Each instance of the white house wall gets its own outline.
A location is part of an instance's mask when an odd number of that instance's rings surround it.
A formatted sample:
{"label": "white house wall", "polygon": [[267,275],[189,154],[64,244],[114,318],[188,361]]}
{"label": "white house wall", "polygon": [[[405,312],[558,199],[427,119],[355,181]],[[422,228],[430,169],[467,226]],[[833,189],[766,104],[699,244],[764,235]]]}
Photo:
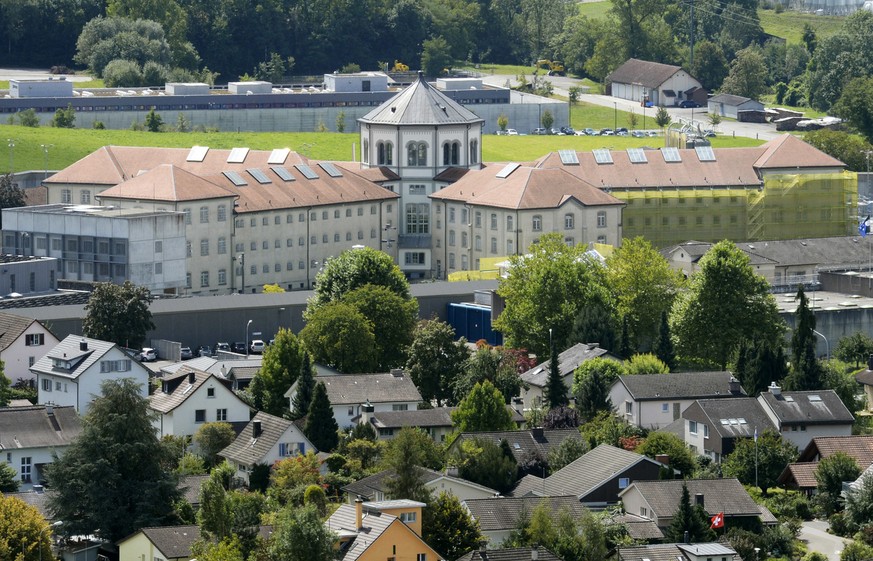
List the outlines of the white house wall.
{"label": "white house wall", "polygon": [[625,512],[645,517],[651,520],[657,525],[658,523],[658,518],[636,488],[631,488],[621,496],[621,501]]}
{"label": "white house wall", "polygon": [[[222,384],[213,378],[198,387],[197,391],[171,412],[163,417],[170,419],[168,424],[165,420],[161,435],[192,436],[205,424],[219,421],[217,414],[218,409],[226,409],[227,415],[225,422],[248,422],[250,418],[249,407],[238,398]],[[196,410],[205,410],[205,421],[196,423]],[[208,397],[208,388],[214,388],[216,397]],[[184,381],[182,386],[188,383]]]}
{"label": "white house wall", "polygon": [[803,451],[813,438],[837,436],[849,436],[852,434],[851,429],[851,425],[815,425],[803,427],[797,425],[789,427],[783,427],[781,433],[782,437],[796,446],[799,450]]}
{"label": "white house wall", "polygon": [[[28,491],[32,489],[33,484],[39,483],[45,479],[45,473],[41,471],[37,468],[37,464],[49,464],[53,462],[53,454],[61,455],[68,446],[54,446],[48,447],[4,450],[0,451],[0,461],[4,461],[12,467],[16,473],[15,478],[19,483],[19,491]],[[22,458],[30,458],[31,472],[31,478],[30,482],[25,482],[21,480],[20,474],[21,462]]]}
{"label": "white house wall", "polygon": [[[361,404],[341,404],[332,406],[334,417],[339,427],[342,429],[350,427],[355,424],[354,418],[360,415]],[[406,410],[413,411],[417,410],[419,402],[411,401],[409,402],[400,402],[378,403],[372,404],[374,408],[374,412],[388,412],[395,411],[394,405],[406,405]]]}
{"label": "white house wall", "polygon": [[[60,342],[51,332],[38,322],[34,321],[31,325],[0,354],[0,358],[3,362],[4,373],[13,384],[22,379],[35,382],[36,377],[28,368]],[[43,334],[43,345],[31,346],[26,345],[27,335]]]}
{"label": "white house wall", "polygon": [[444,478],[441,478],[427,483],[426,487],[432,491],[436,497],[443,492],[451,494],[458,498],[462,502],[469,499],[480,499],[494,497],[491,492]]}

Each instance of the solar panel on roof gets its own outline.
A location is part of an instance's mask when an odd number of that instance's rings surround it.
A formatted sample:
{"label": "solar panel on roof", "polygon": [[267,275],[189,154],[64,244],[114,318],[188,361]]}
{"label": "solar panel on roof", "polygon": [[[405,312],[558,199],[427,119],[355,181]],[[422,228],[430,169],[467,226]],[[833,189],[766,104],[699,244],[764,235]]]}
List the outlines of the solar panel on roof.
{"label": "solar panel on roof", "polygon": [[235,171],[224,171],[223,174],[236,186],[246,186],[247,182]]}
{"label": "solar panel on roof", "polygon": [[681,162],[681,157],[679,153],[678,148],[674,147],[668,147],[664,148],[661,148],[661,152],[664,158],[665,162]]}
{"label": "solar panel on roof", "polygon": [[513,173],[521,165],[518,163],[508,163],[496,176],[497,178],[504,179]]}
{"label": "solar panel on roof", "polygon": [[261,169],[257,168],[250,168],[246,170],[258,183],[263,184],[268,184],[272,182]]}
{"label": "solar panel on roof", "polygon": [[327,162],[323,162],[318,165],[331,177],[342,177],[342,173],[335,167],[333,163]]}
{"label": "solar panel on roof", "polygon": [[594,149],[593,153],[596,163],[601,164],[612,164],[613,160],[611,154],[611,152],[607,149]]}
{"label": "solar panel on roof", "polygon": [[632,163],[647,163],[647,158],[645,152],[642,148],[628,148],[627,151],[629,158]]}
{"label": "solar panel on roof", "polygon": [[295,167],[299,171],[308,179],[312,180],[313,179],[318,179],[318,175],[306,164],[296,164]]}
{"label": "solar panel on roof", "polygon": [[275,165],[278,164],[283,164],[287,158],[288,154],[290,153],[290,149],[286,148],[281,149],[273,149],[268,159],[267,163]]}
{"label": "solar panel on roof", "polygon": [[203,162],[209,150],[209,147],[203,146],[193,146],[186,157],[186,161],[193,162]]}
{"label": "solar panel on roof", "polygon": [[295,181],[295,178],[291,174],[289,170],[282,166],[274,166],[270,168],[279,178],[285,181]]}
{"label": "solar panel on roof", "polygon": [[695,150],[700,161],[715,161],[716,159],[714,152],[711,146],[695,146]]}
{"label": "solar panel on roof", "polygon": [[233,148],[230,153],[227,159],[227,163],[243,163],[249,151],[249,148]]}
{"label": "solar panel on roof", "polygon": [[561,160],[562,164],[567,165],[579,165],[578,155],[575,150],[559,150],[558,153]]}

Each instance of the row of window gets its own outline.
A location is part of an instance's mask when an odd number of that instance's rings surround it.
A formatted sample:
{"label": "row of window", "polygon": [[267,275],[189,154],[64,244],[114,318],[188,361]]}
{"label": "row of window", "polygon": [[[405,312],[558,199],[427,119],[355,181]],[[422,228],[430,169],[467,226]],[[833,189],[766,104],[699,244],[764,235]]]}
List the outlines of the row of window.
{"label": "row of window", "polygon": [[[564,228],[569,230],[575,228],[575,214],[567,212],[564,216]],[[607,215],[606,211],[598,211],[596,217],[596,224],[598,228],[603,228],[607,226]],[[531,220],[532,231],[542,231],[542,215],[534,215]],[[477,228],[482,228],[482,212],[477,210],[474,214],[474,221],[472,225]],[[498,230],[498,217],[497,213],[490,213],[490,230]],[[506,215],[506,227],[507,231],[514,231],[515,227],[513,215]],[[448,208],[449,217],[448,221],[451,225],[456,222],[456,210],[453,206]],[[461,212],[461,224],[469,225],[468,218],[468,209],[462,207]]]}
{"label": "row of window", "polygon": [[[195,423],[206,423],[206,409],[196,409],[195,412]],[[227,415],[227,409],[223,408],[218,408],[220,409],[216,409],[216,422],[226,422],[228,418]]]}
{"label": "row of window", "polygon": [[[667,216],[662,216],[660,221],[662,226],[686,226],[689,222],[686,216],[673,217]],[[718,215],[711,215],[712,225],[717,226],[722,225],[722,217]],[[626,219],[628,228],[636,225],[637,217],[628,216]],[[705,216],[696,216],[693,223],[697,226],[704,225],[705,220]],[[735,225],[739,223],[737,215],[730,215],[728,220],[729,224]],[[653,217],[643,217],[643,222],[645,226],[652,226],[653,222]]]}
{"label": "row of window", "polygon": [[[428,166],[428,143],[415,141],[407,143],[407,166],[416,167]],[[442,161],[443,165],[461,165],[461,143],[457,141],[450,141],[442,144],[443,157]],[[376,146],[376,164],[389,166],[393,165],[393,157],[394,147],[392,141],[377,141]],[[469,164],[478,164],[478,140],[471,140],[469,150]],[[370,162],[369,143],[366,139],[363,143],[363,161]]]}
{"label": "row of window", "polygon": [[[351,232],[346,232],[344,238],[346,242],[354,241],[352,239],[365,240],[365,234],[363,230],[358,230],[356,236]],[[201,256],[209,256],[209,240],[201,240]],[[224,238],[220,238],[218,244],[218,254],[226,254],[226,245]],[[259,245],[257,241],[253,241],[249,243],[248,250],[252,252],[258,251]],[[260,241],[260,249],[269,251],[271,243],[267,240]],[[341,243],[343,235],[335,231],[332,237],[334,243]],[[246,245],[240,242],[235,245],[235,252],[239,253],[246,250]],[[291,248],[295,246],[293,237],[285,239],[285,247]],[[310,245],[317,245],[319,242],[319,236],[313,234],[310,238]],[[330,243],[331,236],[328,234],[321,234],[321,243]],[[375,239],[379,236],[376,228],[371,228],[369,235],[370,239]],[[277,239],[272,242],[273,249],[279,249],[283,246],[281,240]],[[299,236],[297,246],[306,246],[306,238],[303,236]],[[188,257],[192,256],[191,246],[190,242],[186,242],[187,252]]]}
{"label": "row of window", "polygon": [[[94,238],[85,238],[74,236],[67,236],[65,240],[59,236],[34,235],[36,250],[47,251],[50,238],[51,251],[83,252],[82,253],[94,254],[96,249],[96,255],[110,255],[110,249],[114,250],[111,255],[125,256],[127,244],[122,241],[113,241],[106,239],[99,239],[95,242]],[[4,235],[4,245],[10,248],[15,248],[16,236],[12,233]],[[30,235],[22,235],[21,241],[24,248],[30,248]]]}
{"label": "row of window", "polygon": [[[199,222],[203,224],[210,222],[210,210],[208,206],[201,206],[199,210],[200,217]],[[219,205],[217,209],[217,222],[223,222],[227,220],[227,205]],[[185,223],[190,226],[191,223],[191,208],[183,208],[183,212],[185,215]]]}
{"label": "row of window", "polygon": [[101,278],[108,278],[111,272],[111,277],[125,277],[127,269],[126,264],[116,264],[102,263],[96,263],[88,261],[65,260],[65,269],[67,274],[96,275]]}
{"label": "row of window", "polygon": [[[670,204],[675,202],[677,204],[685,204],[689,199],[681,197],[677,198],[662,198],[644,197],[642,200],[633,198],[630,198],[626,201],[629,206],[641,202],[646,205],[657,204],[660,200],[660,204]],[[696,197],[696,203],[702,205],[707,206],[711,204],[717,204],[721,203],[722,198],[718,197],[713,197],[704,199],[704,197]],[[724,197],[728,199],[730,203],[738,203],[738,197],[736,196]]]}
{"label": "row of window", "polygon": [[[343,213],[340,209],[334,209],[332,213],[334,219],[340,219],[343,214],[347,218],[353,217],[353,211],[351,207],[347,207]],[[237,218],[235,221],[235,228],[242,228],[246,227],[246,222],[245,218]],[[311,211],[309,215],[309,221],[318,221],[319,211]],[[285,215],[285,223],[288,224],[294,223],[294,213],[289,213]],[[328,220],[331,214],[327,209],[320,212],[321,220]],[[300,223],[306,223],[306,212],[298,213],[297,221]],[[267,216],[262,216],[260,220],[262,226],[270,226],[270,218]],[[273,225],[279,225],[283,222],[280,214],[273,216]],[[249,227],[257,227],[258,223],[258,218],[252,216],[249,220]],[[378,214],[378,205],[372,204],[369,210],[370,215],[374,215]],[[358,206],[356,212],[356,216],[364,216],[364,207]],[[393,211],[393,207],[389,204],[385,209],[389,214]]]}
{"label": "row of window", "polygon": [[[72,193],[71,189],[61,189],[61,204],[72,204]],[[80,193],[80,199],[79,204],[90,205],[91,203],[91,190],[81,190]]]}

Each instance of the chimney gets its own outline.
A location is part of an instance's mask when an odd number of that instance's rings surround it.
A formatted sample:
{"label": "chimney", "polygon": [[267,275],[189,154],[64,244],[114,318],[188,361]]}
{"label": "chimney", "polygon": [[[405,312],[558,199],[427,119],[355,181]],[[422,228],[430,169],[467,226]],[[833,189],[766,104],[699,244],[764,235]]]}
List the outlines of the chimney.
{"label": "chimney", "polygon": [[541,440],[543,437],[543,428],[541,427],[531,428],[531,434],[533,438],[537,440]]}
{"label": "chimney", "polygon": [[731,375],[729,382],[729,392],[734,395],[739,395],[741,392],[741,385],[738,379]]}
{"label": "chimney", "polygon": [[686,544],[690,544],[690,536],[689,531],[686,530],[684,533],[684,543]]}
{"label": "chimney", "polygon": [[538,561],[539,555],[538,549],[538,545],[534,543],[531,547],[531,561]]}
{"label": "chimney", "polygon": [[374,406],[367,400],[361,407],[361,414],[360,423],[365,425],[370,423],[371,418],[374,411]]}
{"label": "chimney", "polygon": [[702,493],[696,493],[695,496],[695,504],[697,505],[704,506],[704,494]]}
{"label": "chimney", "polygon": [[873,354],[870,354],[868,357],[867,366],[868,370],[873,370]]}
{"label": "chimney", "polygon": [[770,386],[768,388],[769,392],[773,395],[777,397],[781,396],[781,388],[777,385],[775,381],[772,381]]}
{"label": "chimney", "polygon": [[80,346],[80,351],[87,351],[88,349],[88,345],[87,341],[83,338],[80,342],[79,348]]}
{"label": "chimney", "polygon": [[486,561],[488,560],[487,553],[487,549],[485,544],[484,543],[480,545],[479,550],[479,557],[481,561]]}
{"label": "chimney", "polygon": [[188,378],[189,384],[194,384],[196,380],[195,372],[191,371],[192,372],[189,372]]}
{"label": "chimney", "polygon": [[670,458],[669,454],[657,454],[654,459],[658,462],[668,466],[670,465]]}
{"label": "chimney", "polygon": [[355,525],[357,530],[359,531],[363,530],[363,500],[359,495],[355,501]]}
{"label": "chimney", "polygon": [[52,416],[54,415],[53,408],[53,404],[46,404],[45,408],[47,416]]}
{"label": "chimney", "polygon": [[402,378],[404,374],[404,370],[401,368],[395,368],[390,371],[391,375],[395,377],[399,377]]}
{"label": "chimney", "polygon": [[459,477],[459,468],[456,466],[448,466],[446,469],[446,475],[450,477]]}
{"label": "chimney", "polygon": [[262,434],[262,430],[261,421],[259,420],[256,420],[252,421],[252,438],[257,438]]}

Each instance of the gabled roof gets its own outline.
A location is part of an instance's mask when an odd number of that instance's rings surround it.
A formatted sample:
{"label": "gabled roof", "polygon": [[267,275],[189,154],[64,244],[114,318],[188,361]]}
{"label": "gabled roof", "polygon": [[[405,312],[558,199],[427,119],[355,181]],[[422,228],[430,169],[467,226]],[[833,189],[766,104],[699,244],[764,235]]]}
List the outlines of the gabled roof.
{"label": "gabled roof", "polygon": [[200,504],[200,490],[203,483],[209,479],[209,475],[188,475],[180,478],[178,488],[182,493],[183,498],[190,504],[196,506]]}
{"label": "gabled roof", "polygon": [[479,550],[474,550],[458,558],[457,561],[530,561],[537,558],[541,561],[562,561],[559,557],[546,548],[534,546],[537,550],[535,556],[532,551],[533,547],[487,549],[484,554]]}
{"label": "gabled roof", "polygon": [[[605,349],[600,348],[596,343],[578,343],[558,354],[558,363],[561,376],[572,374],[579,365],[588,360],[598,357],[610,358],[620,360]],[[549,361],[544,361],[520,375],[521,379],[529,385],[543,388],[547,385],[549,373]]]}
{"label": "gabled roof", "polygon": [[557,446],[567,438],[581,438],[578,430],[572,429],[545,430],[541,429],[530,429],[532,430],[509,431],[464,432],[460,434],[450,446],[450,450],[466,439],[479,439],[499,445],[502,440],[506,440],[516,460],[521,461],[533,455],[538,455],[543,458],[547,457],[550,450]]}
{"label": "gabled roof", "polygon": [[51,406],[40,405],[27,407],[0,407],[0,450],[62,447],[67,446],[80,435],[82,428],[81,420],[73,406]]}
{"label": "gabled roof", "polygon": [[[407,531],[412,538],[418,541],[429,551],[434,552],[413,530],[404,524],[396,516],[380,511],[380,503],[363,503],[364,515],[362,519],[363,528],[359,530],[356,523],[355,505],[343,504],[329,517],[325,524],[330,531],[339,534],[340,538],[351,537],[350,543],[341,546],[337,558],[342,561],[354,561],[360,558],[385,532],[393,524],[398,524]],[[383,503],[381,506],[389,507],[392,505]]]}
{"label": "gabled roof", "polygon": [[851,435],[849,436],[826,436],[813,438],[799,456],[798,462],[812,462],[819,458],[827,458],[840,451],[855,459],[861,468],[873,464],[873,435]]}
{"label": "gabled roof", "polygon": [[660,540],[664,538],[663,532],[658,527],[651,519],[628,513],[623,512],[613,516],[605,521],[608,523],[624,524],[628,531],[628,535],[635,540]]}
{"label": "gabled roof", "polygon": [[767,149],[755,163],[755,167],[760,169],[785,168],[795,169],[798,165],[801,161],[804,167],[845,167],[844,163],[790,134],[784,134],[762,145]]}
{"label": "gabled roof", "polygon": [[682,417],[688,419],[693,418],[698,409],[709,420],[708,425],[715,434],[722,438],[753,437],[756,430],[760,434],[766,430],[776,428],[757,400],[751,397],[739,397],[735,398],[709,399],[698,400],[683,412]]}
{"label": "gabled roof", "polygon": [[842,402],[834,390],[824,389],[825,390],[807,391],[781,392],[776,395],[770,391],[762,392],[758,399],[770,408],[782,425],[808,425],[812,424],[827,425],[854,424],[854,417]]}
{"label": "gabled roof", "polygon": [[736,478],[725,478],[710,480],[675,480],[635,481],[627,488],[621,492],[620,496],[630,493],[632,489],[637,489],[659,519],[671,518],[678,508],[681,497],[683,483],[687,486],[693,505],[697,494],[703,494],[704,508],[709,514],[723,512],[726,517],[749,516],[761,516],[761,510]]}
{"label": "gabled roof", "polygon": [[[45,355],[36,361],[29,369],[35,373],[43,373],[75,379],[106,355],[112,349],[116,347],[115,343],[97,340],[78,335],[69,335]],[[72,369],[59,368],[54,367],[52,358],[71,362]],[[131,369],[145,370],[144,366],[127,354],[132,361]]]}
{"label": "gabled roof", "polygon": [[191,548],[196,540],[201,538],[200,528],[196,525],[188,525],[184,526],[152,527],[142,528],[142,532],[166,558],[185,558],[191,556]]}
{"label": "gabled roof", "polygon": [[620,376],[617,382],[625,386],[635,401],[682,399],[698,399],[746,395],[741,387],[739,394],[731,394],[729,385],[730,381],[735,380],[731,373],[726,371],[712,372],[673,373],[660,375],[628,375]]}
{"label": "gabled roof", "polygon": [[524,210],[535,209],[550,209],[559,208],[573,199],[582,206],[598,206],[623,205],[624,202],[597,188],[583,179],[563,169],[520,166],[505,178],[499,177],[502,167],[492,165],[481,170],[471,171],[454,183],[432,194],[431,198],[438,200],[448,200],[489,207]]}
{"label": "gabled roof", "polygon": [[[371,424],[376,428],[400,428],[409,426],[420,427],[453,427],[451,415],[458,407],[436,407],[438,408],[400,411],[379,411],[371,413]],[[515,424],[521,424],[525,422],[525,417],[511,406],[507,404],[506,408],[511,412]]]}
{"label": "gabled roof", "polygon": [[[364,478],[343,487],[342,490],[354,496],[360,496],[366,499],[371,499],[375,498],[376,492],[388,493],[388,482],[395,474],[394,469],[388,469]],[[457,477],[450,476],[439,472],[422,467],[418,467],[422,482],[426,485],[432,482],[441,480],[445,480],[472,487],[496,496],[497,491],[467,480]]]}
{"label": "gabled roof", "polygon": [[[16,340],[34,323],[42,324],[36,320],[5,312],[0,312],[0,351],[5,350]],[[49,330],[43,326],[46,331]]]}
{"label": "gabled roof", "polygon": [[213,374],[195,369],[185,365],[174,374],[162,377],[162,387],[149,397],[150,407],[159,412],[165,414],[170,412],[182,405],[189,398],[199,392],[200,388],[212,381],[225,387],[233,399],[243,402],[228,387],[229,381]]}
{"label": "gabled roof", "polygon": [[[673,255],[679,252],[688,254],[691,263],[697,263],[711,248],[715,244],[711,242],[688,241],[660,250],[660,252],[664,257],[669,259]],[[755,251],[760,247],[769,242],[754,243],[737,243],[737,247],[747,255],[752,265],[764,265],[779,264],[779,262],[769,257],[766,257]]]}
{"label": "gabled roof", "polygon": [[738,106],[745,103],[753,100],[747,97],[729,94],[717,94],[712,97],[707,101],[717,103],[723,103],[730,106]]}
{"label": "gabled roof", "polygon": [[358,121],[362,123],[386,125],[435,125],[480,123],[484,120],[430,85],[420,73],[417,81],[362,117]]}
{"label": "gabled roof", "polygon": [[792,483],[799,489],[816,489],[818,484],[815,474],[819,462],[797,462],[788,464],[778,478],[778,483],[783,485]]}
{"label": "gabled roof", "polygon": [[[397,375],[390,373],[372,373],[368,374],[346,374],[322,376],[315,376],[316,384],[320,382],[324,383],[331,405],[358,405],[366,402],[375,403],[408,402],[421,402],[422,398],[411,378],[405,374]],[[296,390],[296,381],[286,393],[284,397],[291,397]]]}
{"label": "gabled roof", "polygon": [[[271,415],[264,412],[258,412],[249,422],[244,429],[231,444],[220,452],[220,456],[244,465],[253,465],[263,462],[265,457],[286,431],[293,426],[300,433],[299,437],[304,441],[307,450],[316,450],[292,421]],[[253,435],[253,425],[258,420],[261,425],[261,433],[256,439]]]}
{"label": "gabled roof", "polygon": [[101,192],[100,197],[127,199],[178,202],[222,198],[232,198],[238,196],[229,190],[211,181],[179,168],[172,164],[162,164],[152,169],[145,171],[133,178]]}
{"label": "gabled roof", "polygon": [[857,263],[862,263],[869,258],[869,248],[858,235],[821,238],[806,238],[749,242],[737,242],[735,246],[751,255],[756,254],[781,266],[802,265],[843,265]]}
{"label": "gabled roof", "polygon": [[738,555],[735,550],[724,544],[717,542],[682,544],[656,544],[628,547],[620,547],[619,552],[619,561],[639,561],[645,559],[652,561],[688,561],[701,558],[734,558]]}
{"label": "gabled roof", "polygon": [[865,385],[873,385],[873,371],[868,367],[867,369],[856,374],[855,378],[858,383]]}
{"label": "gabled roof", "polygon": [[568,509],[574,517],[580,516],[585,508],[574,494],[565,496],[531,497],[500,497],[480,499],[470,499],[462,501],[474,519],[478,521],[482,531],[496,531],[510,529],[516,526],[519,517],[525,510],[529,516],[539,504],[544,502],[555,515],[563,509]]}
{"label": "gabled roof", "polygon": [[638,84],[648,88],[657,88],[675,74],[683,69],[677,66],[630,58],[607,76],[605,80],[607,82],[627,84]]}
{"label": "gabled roof", "polygon": [[37,509],[40,514],[45,520],[50,522],[54,520],[53,514],[49,509],[49,503],[54,492],[50,489],[49,490],[37,489],[28,491],[8,493],[3,493],[3,495],[9,498],[16,498]]}
{"label": "gabled roof", "polygon": [[658,463],[642,455],[606,444],[601,444],[549,476],[545,480],[546,495],[564,495],[575,494],[581,499],[606,482],[642,462]]}

